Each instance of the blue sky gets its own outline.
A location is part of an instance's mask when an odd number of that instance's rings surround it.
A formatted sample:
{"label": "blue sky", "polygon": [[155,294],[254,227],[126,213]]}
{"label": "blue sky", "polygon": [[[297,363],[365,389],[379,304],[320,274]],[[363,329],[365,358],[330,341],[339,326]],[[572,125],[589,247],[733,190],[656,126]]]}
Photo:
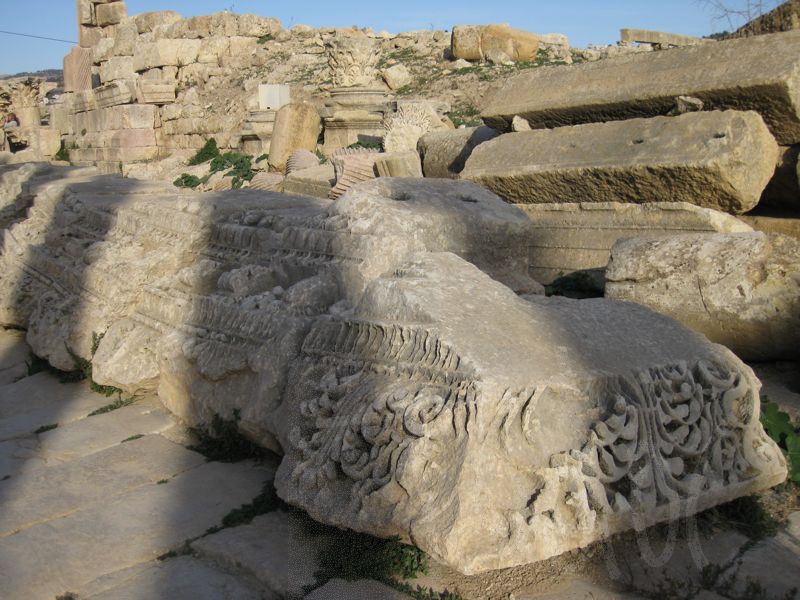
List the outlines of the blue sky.
{"label": "blue sky", "polygon": [[[280,18],[285,27],[300,23],[316,26],[364,26],[396,32],[417,29],[449,29],[456,24],[507,22],[516,27],[539,33],[567,33],[573,46],[584,46],[590,43],[614,43],[622,27],[646,28],[698,36],[728,27],[726,23],[713,21],[710,11],[698,0],[670,0],[665,2],[650,0],[501,0],[466,2],[462,0],[405,0],[390,2],[383,0],[297,0],[275,2],[268,0],[127,0],[129,13],[171,9],[187,16],[206,14],[228,9],[238,13],[253,13]],[[0,0],[4,9],[0,29],[68,40],[76,40],[75,0]],[[64,55],[71,49],[69,44],[25,38],[0,34],[0,74],[60,67]],[[732,6],[744,3],[730,0]]]}

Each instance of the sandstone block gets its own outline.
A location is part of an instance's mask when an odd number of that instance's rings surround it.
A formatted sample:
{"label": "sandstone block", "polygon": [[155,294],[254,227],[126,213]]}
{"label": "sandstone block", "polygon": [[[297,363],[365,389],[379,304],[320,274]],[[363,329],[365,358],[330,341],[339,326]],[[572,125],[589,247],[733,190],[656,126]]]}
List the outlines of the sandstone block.
{"label": "sandstone block", "polygon": [[92,50],[78,46],[74,46],[68,55],[64,57],[64,88],[66,92],[75,92],[85,90],[90,90],[92,87]]}
{"label": "sandstone block", "polygon": [[77,0],[77,6],[78,24],[81,25],[91,26],[96,25],[94,4],[89,0]]}
{"label": "sandstone block", "polygon": [[99,27],[103,27],[120,23],[127,15],[127,9],[125,3],[121,1],[102,4],[97,4],[95,7],[96,22]]}
{"label": "sandstone block", "polygon": [[274,170],[284,172],[290,155],[297,150],[304,149],[311,151],[315,151],[320,131],[321,122],[319,114],[313,105],[306,103],[291,103],[282,107],[277,113],[271,139],[269,162],[270,167]]}
{"label": "sandstone block", "polygon": [[125,18],[116,28],[116,32],[113,38],[113,47],[112,52],[114,56],[133,56],[135,51],[135,47],[139,34],[135,19],[131,18]]}
{"label": "sandstone block", "polygon": [[686,203],[653,203],[640,205],[617,203],[561,203],[516,205],[530,217],[533,231],[529,248],[529,271],[532,278],[547,285],[562,276],[581,271],[605,269],[613,246],[618,240],[628,237],[649,238],[666,237],[682,233],[707,232],[752,232],[751,226],[728,214]]}
{"label": "sandstone block", "polygon": [[536,58],[539,47],[539,39],[535,34],[512,28],[506,24],[470,26],[457,26],[453,27],[451,42],[451,52],[455,58],[474,61],[487,59],[492,53],[503,53],[512,61],[531,61]]}
{"label": "sandstone block", "polygon": [[92,26],[80,25],[79,28],[79,44],[81,47],[91,49],[103,38],[103,34],[100,28]]}
{"label": "sandstone block", "polygon": [[637,302],[672,317],[716,342],[726,345],[744,359],[754,360],[795,359],[800,342],[800,241],[786,236],[755,232],[747,233],[682,235],[662,240],[627,239],[614,245],[607,273],[607,297]]}
{"label": "sandstone block", "polygon": [[422,136],[418,142],[417,149],[421,155],[425,177],[445,178],[456,179],[462,171],[467,160],[476,146],[500,135],[497,131],[488,127],[483,126],[471,128],[430,132]]}
{"label": "sandstone block", "polygon": [[310,169],[305,169],[289,174],[284,181],[283,188],[284,193],[288,194],[327,199],[331,190],[335,184],[335,174],[334,167],[330,162]]}
{"label": "sandstone block", "polygon": [[800,100],[795,92],[800,74],[800,31],[795,31],[657,52],[632,54],[613,60],[527,71],[509,79],[488,102],[482,114],[485,122],[496,129],[508,131],[513,117],[520,114],[536,128],[550,127],[666,114],[673,109],[676,97],[683,95],[696,97],[703,101],[707,109],[754,110],[760,112],[771,131],[782,145],[800,143]]}
{"label": "sandstone block", "polygon": [[241,36],[257,38],[268,35],[274,35],[281,30],[281,23],[279,19],[251,14],[241,14],[236,16],[238,17],[238,35]]}
{"label": "sandstone block", "polygon": [[549,203],[569,201],[629,202],[636,203],[681,201],[736,214],[746,212],[755,206],[773,174],[778,154],[778,146],[759,115],[755,112],[715,111],[685,114],[678,117],[659,117],[507,134],[478,146],[467,161],[462,177],[480,184],[509,200],[518,203]]}

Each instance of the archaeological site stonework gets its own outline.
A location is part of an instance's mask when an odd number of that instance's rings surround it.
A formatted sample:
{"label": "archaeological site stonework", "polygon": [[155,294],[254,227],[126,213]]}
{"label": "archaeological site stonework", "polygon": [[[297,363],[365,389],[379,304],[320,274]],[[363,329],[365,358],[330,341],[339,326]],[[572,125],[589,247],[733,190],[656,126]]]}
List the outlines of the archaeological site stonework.
{"label": "archaeological site stonework", "polygon": [[[226,12],[186,19],[171,11],[130,15],[123,0],[77,0],[79,42],[64,59],[64,93],[43,108],[48,88],[32,79],[0,85],[0,108],[21,118],[11,136],[14,151],[0,152],[0,326],[20,331],[33,356],[59,371],[87,370],[93,387],[152,403],[195,435],[211,436],[219,422],[273,456],[275,497],[324,524],[412,544],[445,567],[466,576],[545,561],[628,532],[681,520],[722,504],[768,490],[795,475],[792,456],[762,423],[761,369],[773,364],[797,366],[800,334],[800,31],[789,31],[720,41],[624,28],[619,45],[575,50],[561,34],[534,34],[503,24],[455,25],[451,32],[376,33],[370,30],[284,26],[275,18]],[[191,538],[179,556],[219,552],[211,538]],[[305,589],[284,576],[279,598],[301,598]]]}

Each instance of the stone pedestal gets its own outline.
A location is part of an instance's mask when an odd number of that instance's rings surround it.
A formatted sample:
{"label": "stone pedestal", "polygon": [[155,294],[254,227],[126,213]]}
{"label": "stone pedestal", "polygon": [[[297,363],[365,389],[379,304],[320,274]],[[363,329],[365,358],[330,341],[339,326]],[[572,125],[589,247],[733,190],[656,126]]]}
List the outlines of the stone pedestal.
{"label": "stone pedestal", "polygon": [[384,133],[382,125],[385,115],[393,109],[391,100],[384,90],[367,87],[356,87],[352,88],[338,88],[331,91],[331,96],[322,112],[325,128],[324,144],[323,151],[329,155],[338,148],[347,147],[356,143],[380,145]]}
{"label": "stone pedestal", "polygon": [[276,110],[261,110],[250,112],[247,120],[244,124],[240,134],[241,140],[240,148],[244,153],[258,156],[265,153],[268,154],[271,146],[271,140],[275,122],[276,114]]}

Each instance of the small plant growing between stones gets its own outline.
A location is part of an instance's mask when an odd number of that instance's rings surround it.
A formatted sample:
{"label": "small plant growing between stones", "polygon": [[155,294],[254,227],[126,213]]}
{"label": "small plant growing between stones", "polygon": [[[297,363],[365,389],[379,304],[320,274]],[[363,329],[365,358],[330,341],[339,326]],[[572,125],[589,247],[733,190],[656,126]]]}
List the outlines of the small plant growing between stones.
{"label": "small plant growing between stones", "polygon": [[274,36],[271,34],[266,34],[264,35],[259,37],[257,41],[258,44],[265,44],[266,42],[274,40]]}
{"label": "small plant growing between stones", "polygon": [[381,151],[382,149],[382,145],[380,142],[358,141],[348,146],[349,149],[365,149]]}
{"label": "small plant growing between stones", "polygon": [[57,424],[52,424],[44,425],[40,427],[36,430],[35,429],[34,434],[40,434],[58,428],[58,424],[56,423]]}
{"label": "small plant growing between stones", "polygon": [[193,428],[189,430],[198,438],[198,443],[189,448],[200,453],[210,461],[233,463],[249,459],[260,459],[266,457],[268,452],[242,435],[239,430],[238,425],[240,418],[240,411],[236,408],[233,412],[233,419],[227,420],[215,414],[208,429]]}
{"label": "small plant growing between stones", "polygon": [[188,162],[188,166],[194,166],[208,162],[220,155],[215,138],[210,138],[205,144]]}
{"label": "small plant growing between stones", "polygon": [[119,394],[121,399],[122,390],[113,386],[101,385],[95,382],[92,377],[92,361],[101,341],[106,333],[99,334],[92,332],[92,342],[90,350],[91,358],[87,360],[79,356],[66,345],[67,351],[75,363],[76,371],[82,374],[81,380],[85,379],[89,381],[91,390],[102,395],[109,397],[115,394]]}
{"label": "small plant growing between stones", "polygon": [[69,162],[70,158],[69,154],[69,150],[67,149],[62,141],[59,151],[54,155],[54,159],[58,161],[62,161]]}
{"label": "small plant growing between stones", "polygon": [[208,181],[209,176],[205,176],[204,178],[200,178],[196,176],[185,173],[177,178],[173,183],[174,186],[181,188],[189,188],[193,189],[204,183]]}
{"label": "small plant growing between stones", "polygon": [[136,434],[124,439],[119,443],[125,443],[133,441],[140,439],[144,437],[144,434]]}
{"label": "small plant growing between stones", "polygon": [[789,480],[796,484],[800,484],[800,428],[792,424],[788,414],[780,410],[776,403],[770,402],[766,396],[762,405],[761,422],[766,432],[778,445],[786,456],[789,470]]}
{"label": "small plant growing between stones", "polygon": [[90,417],[108,413],[133,404],[138,400],[138,397],[134,395],[123,399],[121,395],[118,399],[113,402],[91,412],[88,416]]}

